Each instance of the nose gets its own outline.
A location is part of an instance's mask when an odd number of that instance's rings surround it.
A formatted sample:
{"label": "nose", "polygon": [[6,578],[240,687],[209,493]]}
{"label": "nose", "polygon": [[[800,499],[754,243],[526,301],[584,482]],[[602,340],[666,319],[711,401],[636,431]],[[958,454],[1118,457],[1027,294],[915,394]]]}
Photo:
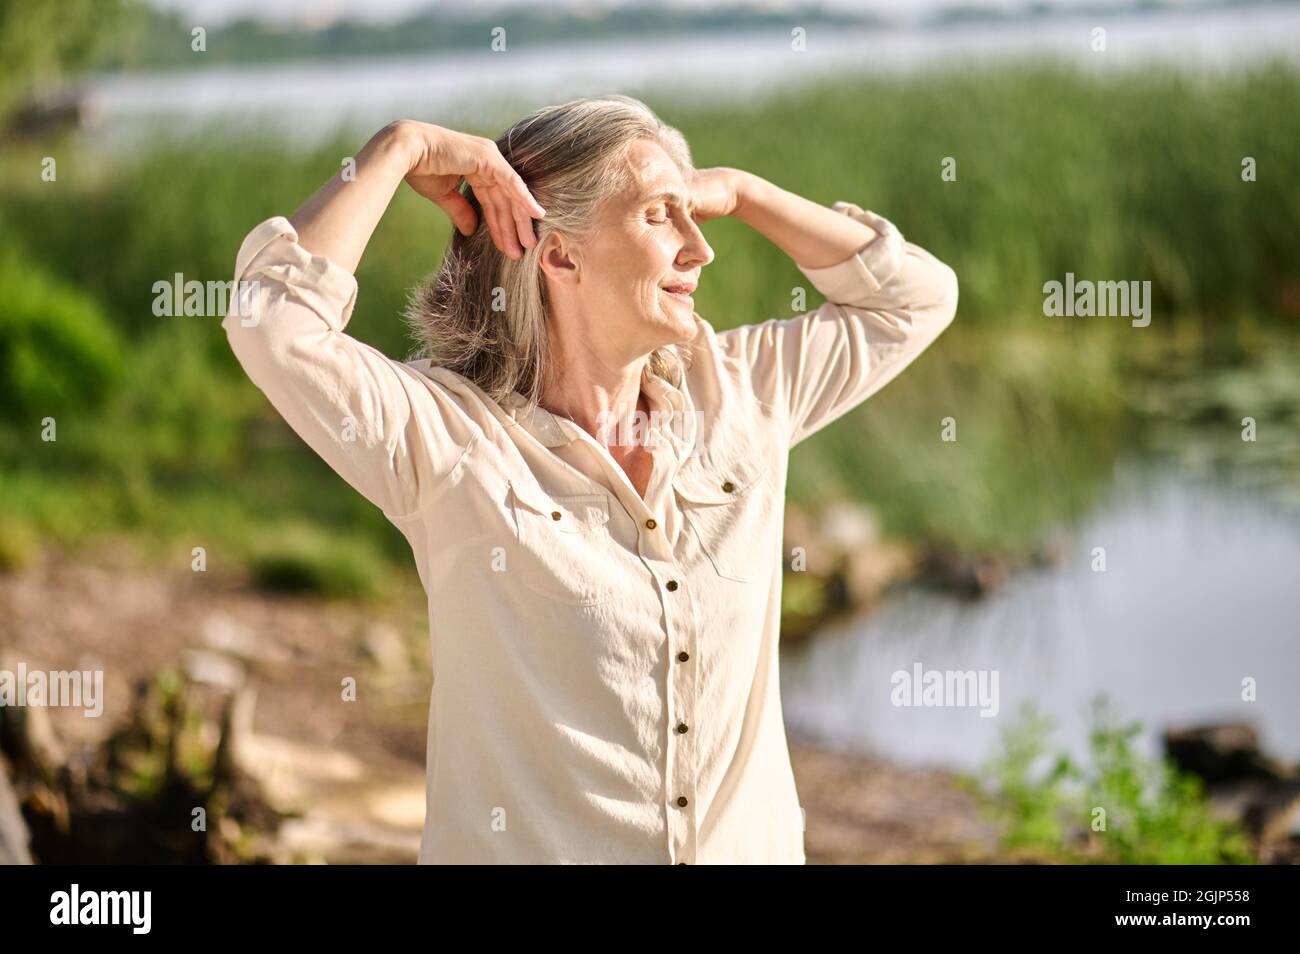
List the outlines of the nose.
{"label": "nose", "polygon": [[698,226],[690,217],[685,217],[686,227],[686,240],[677,257],[678,263],[685,267],[705,266],[714,260],[714,254]]}

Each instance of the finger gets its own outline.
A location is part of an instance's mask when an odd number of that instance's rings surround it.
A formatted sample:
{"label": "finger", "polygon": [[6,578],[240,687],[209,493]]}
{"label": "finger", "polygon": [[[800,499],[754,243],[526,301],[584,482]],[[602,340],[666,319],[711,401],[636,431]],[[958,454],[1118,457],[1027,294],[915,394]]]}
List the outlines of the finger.
{"label": "finger", "polygon": [[488,227],[493,244],[499,249],[503,251],[499,235],[500,231],[497,213],[495,208],[486,196],[486,190],[478,193],[479,202],[483,217]]}
{"label": "finger", "polygon": [[543,217],[546,213],[533,196],[521,176],[497,149],[493,155],[492,172],[493,177],[502,190],[507,200],[522,202],[532,216]]}
{"label": "finger", "polygon": [[484,201],[484,206],[488,211],[489,221],[494,241],[498,248],[512,260],[522,257],[522,250],[518,246],[512,223],[508,214],[503,208],[491,190],[485,190],[488,194]]}
{"label": "finger", "polygon": [[498,194],[495,199],[499,214],[503,236],[509,249],[510,256],[515,259],[522,258],[525,253],[525,247],[521,240],[517,225],[510,202],[504,195]]}
{"label": "finger", "polygon": [[539,218],[546,216],[546,211],[537,201],[522,178],[511,168],[510,187],[517,201],[523,202],[524,211],[532,217]]}
{"label": "finger", "polygon": [[472,206],[463,194],[454,190],[433,200],[447,215],[462,234],[467,236],[472,235],[477,227],[478,219]]}
{"label": "finger", "polygon": [[526,208],[516,201],[510,203],[510,208],[520,241],[525,249],[536,247],[537,239],[533,226],[533,219]]}

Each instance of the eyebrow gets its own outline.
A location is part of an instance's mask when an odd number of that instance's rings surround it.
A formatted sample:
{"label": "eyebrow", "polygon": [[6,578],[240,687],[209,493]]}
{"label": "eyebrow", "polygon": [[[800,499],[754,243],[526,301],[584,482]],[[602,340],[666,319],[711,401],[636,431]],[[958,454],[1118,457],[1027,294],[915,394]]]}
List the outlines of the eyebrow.
{"label": "eyebrow", "polygon": [[694,206],[694,202],[688,203],[682,194],[674,190],[661,190],[643,198],[641,204],[648,204],[659,201],[667,200],[685,208],[690,212]]}

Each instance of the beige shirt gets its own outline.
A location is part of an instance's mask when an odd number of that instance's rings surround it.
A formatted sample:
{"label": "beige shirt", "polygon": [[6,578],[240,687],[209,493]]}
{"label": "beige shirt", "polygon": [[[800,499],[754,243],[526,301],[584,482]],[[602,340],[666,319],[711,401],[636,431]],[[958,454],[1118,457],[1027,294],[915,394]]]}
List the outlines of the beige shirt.
{"label": "beige shirt", "polygon": [[879,233],[861,252],[832,267],[800,269],[828,301],[810,313],[718,331],[696,314],[696,337],[677,349],[690,363],[679,388],[648,374],[642,380],[652,414],[654,471],[643,500],[605,448],[570,420],[522,408],[517,396],[498,405],[466,378],[422,360],[399,363],[343,332],[356,302],[357,282],[345,269],[300,247],[289,220],[277,216],[253,228],[238,251],[235,278],[253,285],[224,321],[231,347],[247,373],[298,434],[359,492],[376,504],[409,540],[428,601],[433,670],[427,742],[427,812],[418,861],[426,863],[804,863],[804,822],[790,762],[779,694],[778,662],[784,499],[789,448],[881,389],[941,333],[956,313],[957,283],[952,269],[904,238],[890,222],[849,202],[833,205]]}

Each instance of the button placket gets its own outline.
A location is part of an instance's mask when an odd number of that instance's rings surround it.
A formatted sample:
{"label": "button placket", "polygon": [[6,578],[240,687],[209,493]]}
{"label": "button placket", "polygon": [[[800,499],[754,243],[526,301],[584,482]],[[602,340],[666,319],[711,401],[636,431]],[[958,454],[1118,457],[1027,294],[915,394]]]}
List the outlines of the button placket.
{"label": "button placket", "polygon": [[[691,639],[695,624],[693,609],[674,547],[668,537],[663,515],[655,515],[652,501],[649,514],[642,513],[637,550],[655,577],[659,587],[659,596],[664,615],[665,635],[669,657],[666,668],[664,692],[666,721],[664,798],[667,812],[667,835],[669,859],[680,864],[694,863],[698,834],[695,810],[698,763],[693,735],[678,733],[676,727],[686,718],[693,718],[697,694]],[[660,463],[675,472],[677,465],[674,461]],[[674,506],[671,494],[666,506]]]}
{"label": "button placket", "polygon": [[698,777],[697,749],[688,723],[694,719],[697,700],[696,667],[687,648],[695,628],[689,600],[677,577],[679,567],[668,563],[665,575],[670,574],[661,591],[664,603],[670,650],[674,645],[681,647],[670,659],[668,666],[668,700],[666,749],[669,754],[669,777],[666,781],[669,804],[669,829],[672,853],[681,863],[694,862],[698,835],[697,817],[695,812]]}

